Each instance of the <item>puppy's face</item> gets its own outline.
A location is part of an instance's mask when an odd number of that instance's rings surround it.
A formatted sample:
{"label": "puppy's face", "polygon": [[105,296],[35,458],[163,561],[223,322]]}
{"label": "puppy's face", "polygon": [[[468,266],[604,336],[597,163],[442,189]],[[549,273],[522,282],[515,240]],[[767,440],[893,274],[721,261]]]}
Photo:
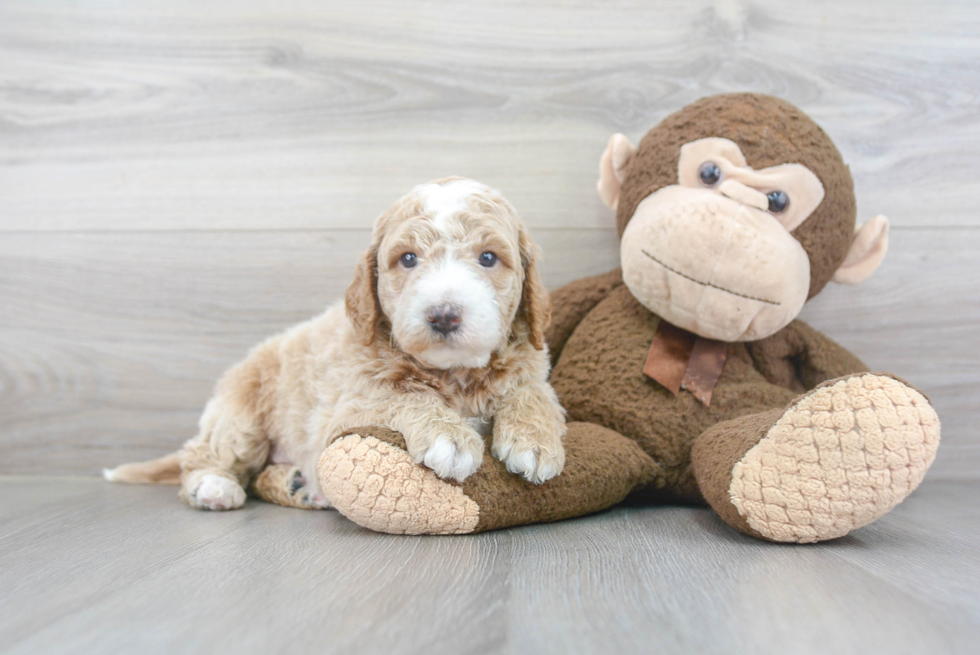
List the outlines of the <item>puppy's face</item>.
{"label": "puppy's face", "polygon": [[[536,248],[525,233],[512,206],[489,187],[471,180],[452,178],[416,187],[377,220],[374,232],[374,245],[365,257],[374,268],[374,304],[388,318],[395,345],[429,367],[442,369],[485,367],[492,353],[504,347],[513,331],[515,321],[525,322],[533,345],[543,348],[541,331],[547,322],[547,296],[535,269]],[[358,298],[351,298],[351,293],[370,293],[358,281],[360,274],[348,294],[348,313],[357,327]]]}

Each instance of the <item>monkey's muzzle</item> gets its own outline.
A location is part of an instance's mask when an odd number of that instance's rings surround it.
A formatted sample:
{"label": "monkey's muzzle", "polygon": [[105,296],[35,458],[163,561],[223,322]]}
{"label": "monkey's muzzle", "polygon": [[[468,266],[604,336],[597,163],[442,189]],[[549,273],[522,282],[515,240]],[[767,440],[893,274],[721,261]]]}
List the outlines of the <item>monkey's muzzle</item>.
{"label": "monkey's muzzle", "polygon": [[621,244],[621,257],[624,281],[635,297],[649,309],[671,323],[706,338],[730,342],[757,340],[774,333],[792,321],[801,309],[808,295],[810,280],[809,260],[802,246],[773,215],[710,190],[676,186],[662,188],[642,201],[624,232]]}

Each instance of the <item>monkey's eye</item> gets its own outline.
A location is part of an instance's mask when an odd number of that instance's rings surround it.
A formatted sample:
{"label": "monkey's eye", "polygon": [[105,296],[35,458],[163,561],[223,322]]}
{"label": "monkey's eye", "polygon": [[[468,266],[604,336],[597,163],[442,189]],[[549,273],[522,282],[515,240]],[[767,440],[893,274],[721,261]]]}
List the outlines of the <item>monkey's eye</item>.
{"label": "monkey's eye", "polygon": [[784,191],[774,191],[767,194],[768,206],[769,211],[773,213],[781,213],[789,206],[789,197]]}
{"label": "monkey's eye", "polygon": [[710,161],[702,164],[699,170],[699,178],[704,185],[710,187],[715,185],[721,180],[722,172],[718,165]]}
{"label": "monkey's eye", "polygon": [[402,255],[399,260],[402,265],[406,268],[414,268],[417,264],[417,257],[415,253],[408,252]]}
{"label": "monkey's eye", "polygon": [[483,252],[479,258],[479,263],[483,266],[488,268],[493,266],[497,261],[497,257],[494,253],[490,252]]}

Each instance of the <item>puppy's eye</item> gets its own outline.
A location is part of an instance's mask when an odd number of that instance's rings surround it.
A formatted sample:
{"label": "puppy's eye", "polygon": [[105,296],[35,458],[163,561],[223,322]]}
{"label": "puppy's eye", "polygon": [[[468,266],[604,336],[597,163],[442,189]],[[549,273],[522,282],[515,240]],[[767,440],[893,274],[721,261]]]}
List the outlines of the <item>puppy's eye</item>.
{"label": "puppy's eye", "polygon": [[784,191],[774,191],[767,194],[768,206],[769,211],[773,213],[780,213],[786,210],[789,204],[789,197]]}
{"label": "puppy's eye", "polygon": [[492,267],[497,261],[497,257],[494,253],[490,252],[485,252],[480,255],[479,260],[480,264],[485,267]]}
{"label": "puppy's eye", "polygon": [[412,268],[416,266],[417,262],[417,257],[415,253],[406,253],[401,256],[399,260],[402,265],[406,268]]}
{"label": "puppy's eye", "polygon": [[715,185],[722,179],[722,172],[719,166],[715,163],[710,161],[702,164],[699,170],[699,178],[704,185],[710,187]]}

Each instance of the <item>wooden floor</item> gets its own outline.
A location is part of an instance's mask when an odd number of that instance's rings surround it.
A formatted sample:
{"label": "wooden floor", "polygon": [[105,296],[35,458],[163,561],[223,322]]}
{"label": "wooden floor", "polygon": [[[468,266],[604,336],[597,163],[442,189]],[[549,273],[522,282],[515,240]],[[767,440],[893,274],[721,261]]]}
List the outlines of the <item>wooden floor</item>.
{"label": "wooden floor", "polygon": [[333,511],[307,512],[250,501],[243,510],[221,514],[196,511],[176,501],[173,487],[122,487],[89,478],[5,477],[0,486],[0,650],[6,653],[164,653],[421,653],[624,653],[777,654],[976,653],[980,638],[980,508],[977,483],[929,482],[884,519],[841,540],[814,546],[784,546],[756,541],[732,531],[708,510],[671,507],[622,508],[579,520],[464,537],[403,537],[378,535],[357,527]]}
{"label": "wooden floor", "polygon": [[[237,0],[8,0],[0,3],[0,475],[0,520],[0,651],[24,653],[649,652],[846,654],[980,652],[980,503],[980,124],[980,2],[756,0],[571,1]],[[830,287],[804,309],[803,317],[879,369],[907,378],[931,396],[943,423],[942,447],[922,489],[894,513],[849,538],[816,547],[779,547],[734,535],[706,510],[626,507],[582,520],[463,538],[395,538],[366,533],[333,513],[309,513],[254,504],[232,514],[202,514],[176,503],[173,488],[114,487],[92,478],[102,467],[170,452],[191,435],[216,378],[259,340],[318,312],[343,292],[374,217],[414,184],[457,173],[497,186],[517,207],[544,250],[543,277],[550,287],[618,265],[613,217],[594,194],[598,159],[612,132],[636,140],[665,115],[706,94],[745,90],[775,94],[799,105],[827,129],[852,169],[861,221],[882,212],[892,220],[891,251],[875,277],[858,288]]]}

